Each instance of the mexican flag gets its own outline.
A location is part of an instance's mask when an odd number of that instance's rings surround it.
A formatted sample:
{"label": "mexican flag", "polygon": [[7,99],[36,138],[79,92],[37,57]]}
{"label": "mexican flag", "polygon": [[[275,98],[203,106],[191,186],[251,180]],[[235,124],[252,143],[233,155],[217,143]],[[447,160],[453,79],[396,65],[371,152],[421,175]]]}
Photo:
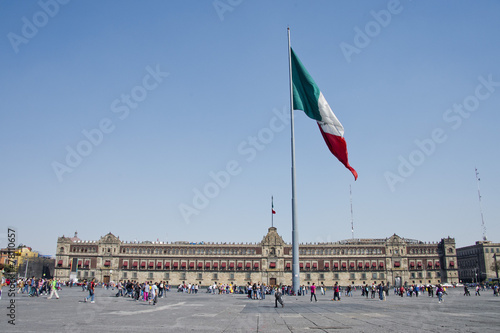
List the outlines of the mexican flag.
{"label": "mexican flag", "polygon": [[293,110],[301,110],[305,112],[307,116],[317,121],[319,128],[328,147],[331,152],[345,167],[351,171],[356,181],[358,176],[357,172],[349,165],[347,147],[344,137],[344,128],[335,115],[318,87],[292,49],[291,50],[291,59],[293,92]]}

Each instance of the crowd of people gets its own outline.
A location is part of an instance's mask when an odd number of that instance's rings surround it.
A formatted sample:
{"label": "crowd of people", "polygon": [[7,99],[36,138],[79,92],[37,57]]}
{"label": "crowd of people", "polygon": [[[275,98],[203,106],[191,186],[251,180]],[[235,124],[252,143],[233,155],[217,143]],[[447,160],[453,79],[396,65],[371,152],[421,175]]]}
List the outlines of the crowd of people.
{"label": "crowd of people", "polygon": [[[62,282],[56,279],[36,278],[34,276],[30,278],[20,278],[14,281],[5,281],[0,285],[9,285],[14,282],[18,294],[26,294],[30,297],[48,296],[49,299],[55,295],[58,300],[59,296],[57,291],[61,290]],[[1,291],[0,296],[1,298]]]}
{"label": "crowd of people", "polygon": [[[322,284],[316,287],[315,283],[300,286],[296,295],[291,285],[270,286],[260,282],[249,282],[243,286],[238,286],[232,283],[219,283],[215,282],[206,288],[206,292],[214,295],[233,294],[246,294],[248,299],[257,300],[263,300],[269,295],[275,295],[275,306],[279,303],[284,307],[283,296],[304,296],[310,294],[310,301],[317,301],[317,292],[326,295],[328,289]],[[140,282],[136,281],[123,281],[107,283],[97,283],[94,278],[90,281],[85,280],[79,283],[83,291],[88,291],[89,295],[84,298],[83,302],[95,303],[95,291],[96,287],[117,289],[116,297],[129,297],[138,302],[147,302],[155,306],[160,298],[164,298],[171,287],[166,281],[155,282],[151,281]],[[73,287],[77,282],[63,282],[59,280],[33,277],[29,278],[22,278],[11,281],[3,281],[2,285],[15,284],[18,293],[26,294],[30,297],[36,297],[45,296],[49,299],[54,298],[59,299],[58,293],[63,285]],[[343,288],[336,282],[332,287],[333,296],[332,301],[341,301],[341,295],[353,298],[353,293],[360,289],[362,297],[370,298],[385,301],[389,293],[389,287],[382,282],[378,284],[359,286],[349,285]],[[412,284],[398,287],[394,287],[394,295],[402,297],[417,297],[425,295],[429,297],[437,296],[439,303],[443,302],[443,296],[447,294],[446,288],[441,284],[433,285]],[[197,294],[202,288],[200,284],[183,282],[177,286],[177,291],[188,294]],[[475,295],[479,297],[486,288],[492,288],[494,296],[499,296],[499,287],[497,283],[493,286],[475,285]],[[468,285],[464,285],[464,296],[471,296]]]}
{"label": "crowd of people", "polygon": [[[157,282],[149,281],[141,282],[128,280],[126,281],[120,281],[117,283],[101,284],[102,288],[112,289],[113,291],[116,287],[117,292],[115,296],[118,297],[127,297],[132,298],[137,302],[147,302],[155,306],[158,302],[158,298],[164,298],[166,292],[170,291],[170,286],[164,281]],[[90,294],[84,298],[84,302],[90,301],[90,303],[94,303],[95,289],[97,285],[94,278],[90,281],[85,280],[81,285],[83,291],[87,290]],[[189,292],[191,292],[191,285],[189,285]],[[182,289],[188,289],[187,285]],[[181,288],[182,285],[178,287]],[[196,288],[197,293],[198,288]]]}

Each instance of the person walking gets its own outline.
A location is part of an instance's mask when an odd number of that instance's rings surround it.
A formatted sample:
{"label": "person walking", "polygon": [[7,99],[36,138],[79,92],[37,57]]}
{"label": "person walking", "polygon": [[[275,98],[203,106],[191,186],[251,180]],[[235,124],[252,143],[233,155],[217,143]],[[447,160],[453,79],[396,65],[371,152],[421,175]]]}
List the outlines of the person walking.
{"label": "person walking", "polygon": [[438,303],[444,302],[443,298],[442,298],[444,291],[443,287],[440,285],[442,284],[438,284],[437,288],[436,293],[438,297]]}
{"label": "person walking", "polygon": [[480,288],[478,284],[476,287],[475,294],[475,296],[480,296]]}
{"label": "person walking", "polygon": [[467,286],[465,284],[464,287],[464,296],[471,296]]}
{"label": "person walking", "polygon": [[57,283],[55,279],[52,279],[48,281],[50,281],[50,285],[51,289],[50,296],[46,299],[51,299],[54,294],[55,294],[57,300],[58,298],[59,300],[59,296],[57,292]]}
{"label": "person walking", "polygon": [[316,288],[315,283],[313,283],[310,288],[311,293],[310,300],[312,302],[313,295],[316,303],[317,302],[316,293]]}
{"label": "person walking", "polygon": [[274,295],[275,295],[275,308],[279,307],[277,305],[279,302],[283,308],[284,307],[284,303],[282,297],[282,293],[281,293],[279,288],[276,288]]}
{"label": "person walking", "polygon": [[95,293],[95,278],[93,278],[89,284],[87,288],[89,292],[89,296],[85,298],[84,297],[84,302],[88,302],[86,301],[89,299],[92,301],[89,303],[95,303],[94,297]]}
{"label": "person walking", "polygon": [[151,284],[151,289],[150,294],[151,292],[149,303],[150,305],[152,301],[154,306],[155,305],[156,305],[158,297],[158,283],[154,283],[156,284]]}
{"label": "person walking", "polygon": [[134,286],[135,297],[134,297],[137,303],[139,301],[141,292],[141,287],[139,283],[140,282],[136,282]]}

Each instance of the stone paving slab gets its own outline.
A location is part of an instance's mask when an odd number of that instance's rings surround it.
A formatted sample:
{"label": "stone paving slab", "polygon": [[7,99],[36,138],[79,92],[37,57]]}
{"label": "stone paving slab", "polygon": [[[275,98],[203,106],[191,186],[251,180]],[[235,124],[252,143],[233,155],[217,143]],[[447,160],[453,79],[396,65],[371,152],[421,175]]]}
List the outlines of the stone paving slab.
{"label": "stone paving slab", "polygon": [[[274,297],[267,296],[265,300],[249,300],[243,295],[213,295],[202,292],[195,295],[170,292],[154,306],[142,301],[138,302],[126,297],[115,297],[116,290],[96,289],[96,304],[84,303],[83,298],[88,295],[79,288],[63,288],[58,299],[49,300],[45,297],[29,297],[22,293],[10,298],[4,286],[1,303],[0,332],[149,332],[154,330],[168,332],[337,332],[500,332],[500,298],[487,291],[480,296],[463,297],[461,290],[451,289],[444,302],[439,304],[437,299],[424,296],[408,298],[390,295],[385,302],[356,295],[342,298],[340,302],[331,302],[331,295],[318,295],[318,302],[310,302],[308,296],[284,297],[285,307],[274,308]],[[8,323],[8,307],[15,299],[15,326]]]}

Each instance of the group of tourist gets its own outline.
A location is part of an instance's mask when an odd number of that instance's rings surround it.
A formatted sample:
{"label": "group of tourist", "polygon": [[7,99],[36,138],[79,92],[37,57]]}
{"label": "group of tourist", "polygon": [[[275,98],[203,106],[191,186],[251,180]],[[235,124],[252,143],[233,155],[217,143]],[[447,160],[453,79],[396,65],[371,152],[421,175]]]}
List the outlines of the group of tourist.
{"label": "group of tourist", "polygon": [[192,283],[194,284],[188,283],[181,283],[178,287],[178,292],[182,292],[190,294],[197,294],[199,289],[199,285]]}
{"label": "group of tourist", "polygon": [[20,278],[14,282],[13,280],[11,283],[15,283],[17,289],[17,293],[26,294],[31,297],[37,297],[47,295],[50,300],[54,294],[58,300],[59,296],[56,291],[61,290],[62,283],[58,280],[54,279],[36,278],[34,276],[30,278]]}
{"label": "group of tourist", "polygon": [[[475,296],[481,296],[481,294],[480,293],[485,291],[485,289],[486,289],[484,285],[479,285],[479,284],[474,287],[475,292]],[[496,285],[491,286],[491,288],[493,291],[493,295],[495,296],[499,296],[499,288],[498,284],[494,284]],[[471,296],[469,289],[470,288],[466,285],[464,285],[464,296]]]}
{"label": "group of tourist", "polygon": [[[104,288],[117,288],[116,297],[129,297],[142,302],[156,305],[159,298],[166,297],[165,293],[170,290],[170,286],[164,281],[157,282],[147,281],[140,283],[136,281],[120,281],[116,284],[112,283],[97,283],[93,277],[90,281],[85,280],[81,283],[82,291],[89,291],[88,296],[84,298],[83,302],[95,303],[95,289],[98,285]],[[233,283],[221,284],[214,283],[207,287],[207,292],[214,295],[231,294],[247,294],[248,299],[259,300],[264,300],[267,294],[275,294],[275,306],[279,303],[284,306],[282,295],[295,295],[291,285],[270,286],[260,282],[248,282],[246,286],[237,286]],[[15,284],[18,293],[26,294],[30,297],[36,297],[47,295],[49,299],[54,298],[59,299],[58,292],[63,285],[72,287],[75,283],[74,281],[65,283],[55,279],[48,279],[32,277],[10,281]],[[374,298],[378,297],[380,301],[385,301],[388,295],[389,287],[382,282],[378,284],[366,285],[359,287],[349,285],[343,289],[337,282],[332,288],[333,294],[332,301],[341,301],[340,295],[344,292],[345,296],[352,297],[354,292],[359,288],[361,289],[361,296]],[[440,284],[436,286],[430,285],[413,285],[394,287],[394,294],[403,297],[416,297],[427,294],[429,298],[437,295],[439,303],[443,302],[443,295],[447,295],[446,288]],[[316,296],[318,291],[325,296],[327,289],[323,284],[317,287],[313,282],[312,285],[303,285],[298,288],[297,296],[302,296],[310,294],[310,301],[317,300]],[[182,282],[178,287],[176,291],[189,294],[197,294],[201,287],[200,285]],[[485,290],[485,286],[475,285],[475,296],[481,296],[480,292]],[[499,296],[499,286],[497,284],[491,287],[494,296]],[[471,296],[467,285],[464,285],[464,296]]]}
{"label": "group of tourist", "polygon": [[[427,285],[412,285],[414,284],[407,286],[406,287],[402,286],[398,288],[394,288],[394,293],[402,297],[405,296],[409,297],[413,297],[413,296],[417,297],[426,293],[427,293],[428,297],[434,297],[434,289],[435,287],[429,284]],[[443,287],[443,290],[446,295],[446,288]]]}

